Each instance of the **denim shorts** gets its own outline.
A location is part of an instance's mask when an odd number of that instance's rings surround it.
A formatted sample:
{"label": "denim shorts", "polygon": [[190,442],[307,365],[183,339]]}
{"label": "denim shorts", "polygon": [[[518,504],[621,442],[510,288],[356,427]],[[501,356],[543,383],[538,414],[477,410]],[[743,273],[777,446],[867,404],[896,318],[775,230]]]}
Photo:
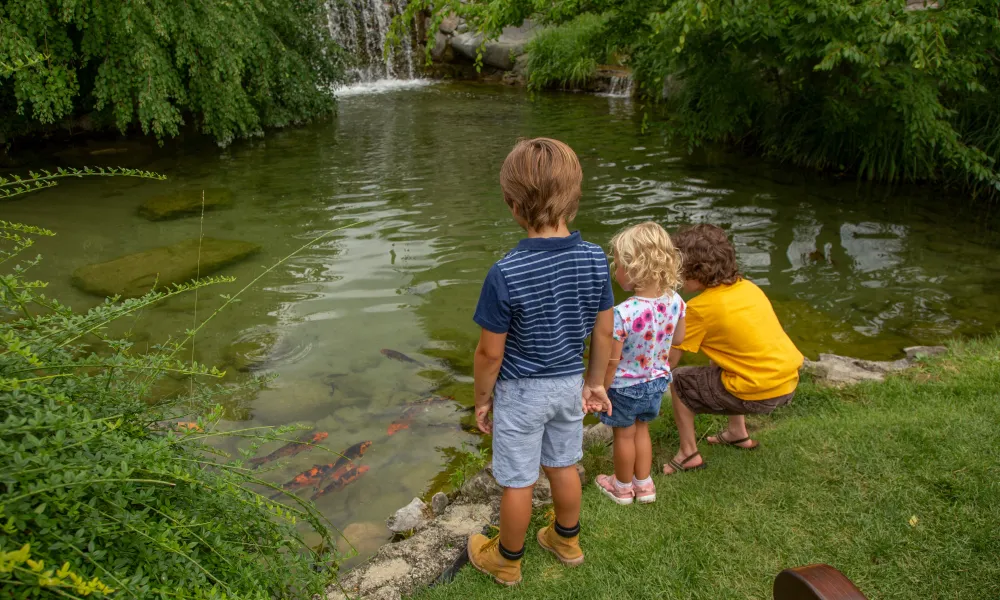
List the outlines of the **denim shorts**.
{"label": "denim shorts", "polygon": [[612,427],[631,427],[636,421],[649,422],[656,418],[659,414],[662,397],[670,385],[667,378],[662,377],[653,380],[626,387],[608,389],[608,395],[611,401],[613,409],[610,416],[605,413],[599,413],[598,417],[602,423]]}
{"label": "denim shorts", "polygon": [[583,412],[582,405],[583,379],[581,375],[563,377],[499,380],[494,387],[493,426],[493,475],[500,486],[514,488],[528,487],[537,481],[540,466],[559,468],[573,465],[582,459]]}

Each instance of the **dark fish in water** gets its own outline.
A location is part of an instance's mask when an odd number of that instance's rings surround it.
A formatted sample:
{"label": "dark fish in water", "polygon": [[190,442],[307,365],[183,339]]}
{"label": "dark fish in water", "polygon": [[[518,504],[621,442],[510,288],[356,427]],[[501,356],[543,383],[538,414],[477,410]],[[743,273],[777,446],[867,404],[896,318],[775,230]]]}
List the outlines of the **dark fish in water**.
{"label": "dark fish in water", "polygon": [[[297,475],[291,480],[282,485],[281,488],[286,491],[293,491],[308,487],[315,487],[319,485],[322,479],[323,473],[321,466],[317,466]],[[272,499],[279,498],[282,494],[280,492],[272,496]]]}
{"label": "dark fish in water", "polygon": [[391,423],[387,429],[387,435],[392,436],[401,431],[409,428],[416,416],[425,409],[425,405],[421,404],[417,404],[410,407],[397,419]]}
{"label": "dark fish in water", "polygon": [[398,351],[384,348],[379,351],[384,356],[391,359],[406,363],[421,365],[422,363]]}
{"label": "dark fish in water", "polygon": [[441,396],[433,395],[422,399],[409,404],[416,405],[425,405],[423,406],[441,404],[455,401],[455,397],[445,396]]}
{"label": "dark fish in water", "polygon": [[258,457],[249,461],[249,464],[256,466],[273,461],[280,458],[286,458],[291,457],[311,448],[310,444],[318,444],[325,440],[328,436],[328,432],[320,432],[313,434],[308,433],[301,437],[299,442],[291,442],[263,457]]}
{"label": "dark fish in water", "polygon": [[342,452],[340,457],[333,463],[323,466],[329,468],[329,471],[333,471],[358,458],[362,457],[367,450],[372,444],[371,440],[366,440],[353,445]]}
{"label": "dark fish in water", "polygon": [[[347,469],[353,460],[362,457],[372,443],[371,441],[362,441],[345,450],[336,462],[327,464],[318,464],[298,475],[281,486],[283,490],[293,491],[309,487],[318,487],[324,483],[324,479],[330,478],[335,479]],[[283,494],[279,493],[271,497],[278,498]]]}
{"label": "dark fish in water", "polygon": [[354,465],[349,465],[344,467],[342,472],[334,474],[337,475],[330,484],[315,493],[312,497],[313,500],[335,491],[342,489],[355,481],[369,470],[369,465],[358,466]]}

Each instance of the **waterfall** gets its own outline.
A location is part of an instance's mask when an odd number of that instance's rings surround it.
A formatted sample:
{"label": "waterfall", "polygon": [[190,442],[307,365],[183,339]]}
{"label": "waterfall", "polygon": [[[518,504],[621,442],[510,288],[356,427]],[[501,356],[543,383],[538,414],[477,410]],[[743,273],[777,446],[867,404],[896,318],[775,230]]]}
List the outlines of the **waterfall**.
{"label": "waterfall", "polygon": [[617,75],[611,78],[608,90],[604,95],[611,97],[631,97],[633,84],[631,73],[630,73],[619,76]]}
{"label": "waterfall", "polygon": [[331,35],[353,58],[355,62],[348,70],[348,84],[363,84],[389,79],[414,79],[414,66],[411,40],[405,39],[388,57],[383,53],[392,18],[402,13],[406,6],[406,0],[331,0],[328,5],[328,18]]}

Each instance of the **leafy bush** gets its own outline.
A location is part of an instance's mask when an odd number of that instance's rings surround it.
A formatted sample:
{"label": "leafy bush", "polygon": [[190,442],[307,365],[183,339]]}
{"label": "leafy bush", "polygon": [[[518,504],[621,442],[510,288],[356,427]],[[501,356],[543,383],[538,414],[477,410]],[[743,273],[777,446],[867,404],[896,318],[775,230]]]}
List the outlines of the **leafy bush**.
{"label": "leafy bush", "polygon": [[607,49],[604,42],[604,31],[605,19],[600,16],[591,14],[583,14],[564,24],[549,26],[539,31],[525,49],[528,54],[527,71],[529,78],[529,88],[534,89],[555,86],[581,86],[593,77],[599,64],[607,61]]}
{"label": "leafy bush", "polygon": [[262,0],[255,2],[220,2],[212,1],[113,3],[92,0],[14,0],[0,3],[0,139],[60,125],[60,121],[88,115],[98,124],[114,125],[123,131],[134,125],[160,138],[176,135],[184,121],[190,121],[222,143],[259,133],[263,128],[284,126],[331,112],[335,104],[327,88],[341,77],[341,50],[332,42],[327,26],[326,3],[321,0]]}
{"label": "leafy bush", "polygon": [[[4,458],[0,470],[0,589],[7,598],[31,598],[52,594],[75,598],[88,595],[142,598],[291,598],[320,592],[335,573],[334,543],[323,521],[309,504],[288,508],[253,492],[249,486],[265,486],[241,460],[231,460],[205,443],[219,434],[252,437],[259,430],[215,431],[223,410],[215,402],[233,390],[207,384],[222,375],[217,370],[175,359],[208,319],[183,337],[140,352],[128,341],[108,338],[107,326],[167,298],[228,279],[210,278],[122,302],[110,300],[81,315],[41,293],[45,284],[26,278],[38,258],[10,266],[40,236],[53,235],[46,230],[0,221],[0,264],[8,268],[0,277],[0,453]],[[295,525],[302,520],[318,533],[323,551],[309,549]],[[257,438],[243,454],[249,457],[263,439],[281,439],[286,427]],[[212,407],[207,416],[178,426],[175,419]]]}
{"label": "leafy bush", "polygon": [[780,0],[769,2],[706,0],[676,0],[668,10],[649,17],[656,35],[643,47],[636,68],[650,95],[658,96],[668,76],[676,77],[676,91],[668,99],[676,131],[694,144],[718,140],[748,144],[775,158],[812,168],[857,171],[865,178],[890,181],[935,179],[944,176],[969,183],[978,188],[999,186],[996,168],[1000,130],[995,125],[1000,113],[1000,20],[997,0],[949,0],[939,9],[906,11],[902,1]]}
{"label": "leafy bush", "polygon": [[[408,10],[434,9],[438,19],[453,11],[490,37],[528,17],[545,22],[562,23],[575,18],[605,19],[603,47],[628,58],[640,91],[669,125],[667,131],[694,146],[711,142],[729,142],[786,162],[822,170],[853,172],[872,180],[942,180],[978,193],[995,195],[1000,188],[1000,0],[948,0],[926,10],[906,10],[904,0],[603,0],[545,2],[541,0],[412,0]],[[539,79],[583,72],[582,52],[554,52],[544,42],[528,52],[538,53]]]}

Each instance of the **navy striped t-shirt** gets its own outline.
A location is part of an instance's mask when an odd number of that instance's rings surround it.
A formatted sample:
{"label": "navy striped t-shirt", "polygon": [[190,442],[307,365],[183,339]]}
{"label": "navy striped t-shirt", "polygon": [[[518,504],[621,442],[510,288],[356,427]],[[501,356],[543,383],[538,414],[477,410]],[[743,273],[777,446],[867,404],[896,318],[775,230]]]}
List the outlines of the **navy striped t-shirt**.
{"label": "navy striped t-shirt", "polygon": [[598,312],[612,309],[614,302],[607,258],[599,246],[583,241],[578,231],[567,237],[525,239],[491,268],[484,283],[474,317],[475,322],[488,331],[508,334],[499,378],[504,380],[537,377],[558,377],[584,373],[582,358],[585,340],[592,332]]}

